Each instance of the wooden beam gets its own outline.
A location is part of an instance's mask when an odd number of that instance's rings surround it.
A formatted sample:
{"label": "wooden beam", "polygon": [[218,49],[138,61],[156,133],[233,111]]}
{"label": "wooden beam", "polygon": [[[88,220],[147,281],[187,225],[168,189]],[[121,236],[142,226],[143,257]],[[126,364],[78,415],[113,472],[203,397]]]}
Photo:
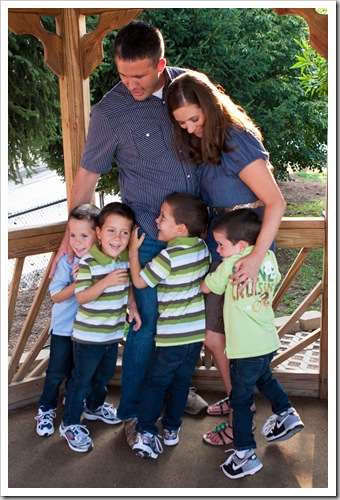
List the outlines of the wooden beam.
{"label": "wooden beam", "polygon": [[33,10],[35,11],[40,9],[31,9],[31,11],[18,12],[18,9],[9,9],[8,18],[8,27],[16,34],[30,34],[38,38],[43,45],[44,49],[44,59],[45,63],[53,72],[59,76],[63,75],[64,69],[63,65],[62,44],[59,36],[46,30],[42,24],[40,18],[40,13],[31,12]]}
{"label": "wooden beam", "polygon": [[[84,71],[83,77],[88,78],[89,76],[100,63],[103,58],[103,49],[102,42],[107,33],[113,30],[120,28],[139,15],[143,9],[110,9],[110,11],[103,11],[100,16],[99,22],[95,30],[90,33],[84,35],[83,40],[83,49]],[[81,9],[82,13],[91,9]],[[104,9],[97,9],[99,12]]]}
{"label": "wooden beam", "polygon": [[[319,13],[313,8],[273,8],[274,11],[279,15],[293,14],[298,15],[305,19],[309,27],[310,34],[310,38],[309,42],[312,47],[317,51],[326,59],[328,58],[328,15],[324,15]],[[320,3],[320,7],[322,6]]]}
{"label": "wooden beam", "polygon": [[66,227],[66,221],[45,226],[33,226],[20,229],[9,229],[8,234],[8,259],[23,258],[29,255],[33,255],[52,252],[58,250],[61,241],[64,235]]}
{"label": "wooden beam", "polygon": [[279,365],[294,355],[302,351],[306,347],[317,340],[320,336],[320,330],[322,329],[318,328],[296,344],[286,350],[275,357],[271,363],[271,367],[273,368]]}
{"label": "wooden beam", "polygon": [[276,238],[276,245],[280,248],[300,248],[304,247],[323,248],[325,244],[325,221],[323,217],[307,218],[295,218],[292,217],[288,218],[283,218],[280,225]]}

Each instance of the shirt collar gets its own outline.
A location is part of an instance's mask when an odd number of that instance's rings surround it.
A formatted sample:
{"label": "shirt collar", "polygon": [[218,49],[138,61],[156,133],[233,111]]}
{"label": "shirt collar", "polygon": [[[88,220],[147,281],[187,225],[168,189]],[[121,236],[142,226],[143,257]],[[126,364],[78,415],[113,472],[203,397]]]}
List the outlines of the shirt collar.
{"label": "shirt collar", "polygon": [[101,251],[100,246],[97,242],[91,248],[89,252],[90,255],[102,266],[106,266],[112,263],[112,262],[117,263],[121,261],[121,259],[123,252],[115,259],[107,255]]}
{"label": "shirt collar", "polygon": [[198,243],[199,239],[198,237],[175,237],[168,242],[167,247],[180,246],[187,246],[191,247],[196,245]]}

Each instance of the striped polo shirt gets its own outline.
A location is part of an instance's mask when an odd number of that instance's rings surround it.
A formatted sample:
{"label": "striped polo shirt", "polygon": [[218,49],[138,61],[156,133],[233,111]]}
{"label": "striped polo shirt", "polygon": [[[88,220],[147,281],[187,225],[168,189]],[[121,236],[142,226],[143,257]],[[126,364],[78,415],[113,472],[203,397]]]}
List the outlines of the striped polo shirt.
{"label": "striped polo shirt", "polygon": [[[129,288],[131,284],[130,276],[126,283],[122,285],[110,286],[95,300],[79,306],[74,325],[72,336],[73,340],[83,343],[112,343],[123,339]],[[80,261],[80,265],[78,275],[76,280],[75,293],[85,290],[96,283],[108,274],[116,269],[129,269],[128,253],[127,249],[122,252],[116,260],[102,252],[96,243],[85,256]]]}
{"label": "striped polo shirt", "polygon": [[157,346],[171,346],[187,344],[205,340],[205,309],[204,298],[199,286],[209,269],[210,259],[210,253],[204,241],[196,237],[178,237],[169,241],[166,249],[162,250],[156,257],[141,270],[140,275],[151,288],[157,285],[158,307],[159,316],[157,323],[157,330],[155,340]]}
{"label": "striped polo shirt", "polygon": [[120,82],[108,92],[92,110],[87,139],[81,163],[81,167],[98,174],[110,172],[113,158],[119,167],[119,183],[121,199],[133,209],[137,223],[147,235],[157,240],[158,233],[155,221],[159,214],[161,205],[166,195],[174,191],[198,194],[198,186],[196,178],[196,165],[179,159],[174,148],[173,129],[166,105],[166,91],[170,81],[185,70],[178,68],[165,68],[165,82],[162,99],[153,95],[142,101],[135,100],[124,84]]}

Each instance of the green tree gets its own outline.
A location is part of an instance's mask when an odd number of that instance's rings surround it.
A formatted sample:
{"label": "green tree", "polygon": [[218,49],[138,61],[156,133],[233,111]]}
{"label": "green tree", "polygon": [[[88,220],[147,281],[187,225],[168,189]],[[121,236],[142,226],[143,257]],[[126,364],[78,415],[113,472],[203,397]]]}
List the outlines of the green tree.
{"label": "green tree", "polygon": [[[204,72],[216,83],[221,84],[234,101],[244,107],[262,130],[265,145],[269,152],[278,178],[283,179],[288,177],[288,166],[297,169],[309,167],[321,170],[326,162],[327,122],[327,99],[323,96],[306,94],[298,79],[300,69],[292,68],[298,55],[303,56],[303,48],[297,45],[295,39],[304,43],[310,35],[305,21],[298,16],[279,16],[270,9],[236,8],[215,9],[189,8],[144,10],[138,19],[149,21],[160,28],[165,38],[167,65],[186,67]],[[92,106],[119,80],[112,53],[112,43],[117,32],[113,31],[104,38],[104,60],[90,77]],[[49,139],[57,134],[58,126],[53,134],[45,133],[49,140],[50,165],[58,168],[58,173],[62,174],[63,170],[60,144]],[[107,191],[118,191],[117,168],[113,162],[112,173],[100,178],[100,187]],[[92,26],[96,19],[91,19]]]}

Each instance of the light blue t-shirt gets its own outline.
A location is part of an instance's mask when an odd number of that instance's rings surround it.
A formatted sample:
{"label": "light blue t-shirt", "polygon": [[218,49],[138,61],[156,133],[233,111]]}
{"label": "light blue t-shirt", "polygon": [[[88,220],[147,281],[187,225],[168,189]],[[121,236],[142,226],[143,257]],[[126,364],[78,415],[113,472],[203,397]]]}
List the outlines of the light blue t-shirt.
{"label": "light blue t-shirt", "polygon": [[[62,302],[53,304],[50,330],[53,334],[63,336],[71,336],[72,334],[74,321],[79,305],[74,294],[70,298]],[[79,258],[75,257],[72,264],[68,264],[68,256],[64,255],[58,262],[54,277],[49,288],[51,297],[62,290],[64,288],[74,282],[72,274],[72,269],[75,264],[79,262]]]}

